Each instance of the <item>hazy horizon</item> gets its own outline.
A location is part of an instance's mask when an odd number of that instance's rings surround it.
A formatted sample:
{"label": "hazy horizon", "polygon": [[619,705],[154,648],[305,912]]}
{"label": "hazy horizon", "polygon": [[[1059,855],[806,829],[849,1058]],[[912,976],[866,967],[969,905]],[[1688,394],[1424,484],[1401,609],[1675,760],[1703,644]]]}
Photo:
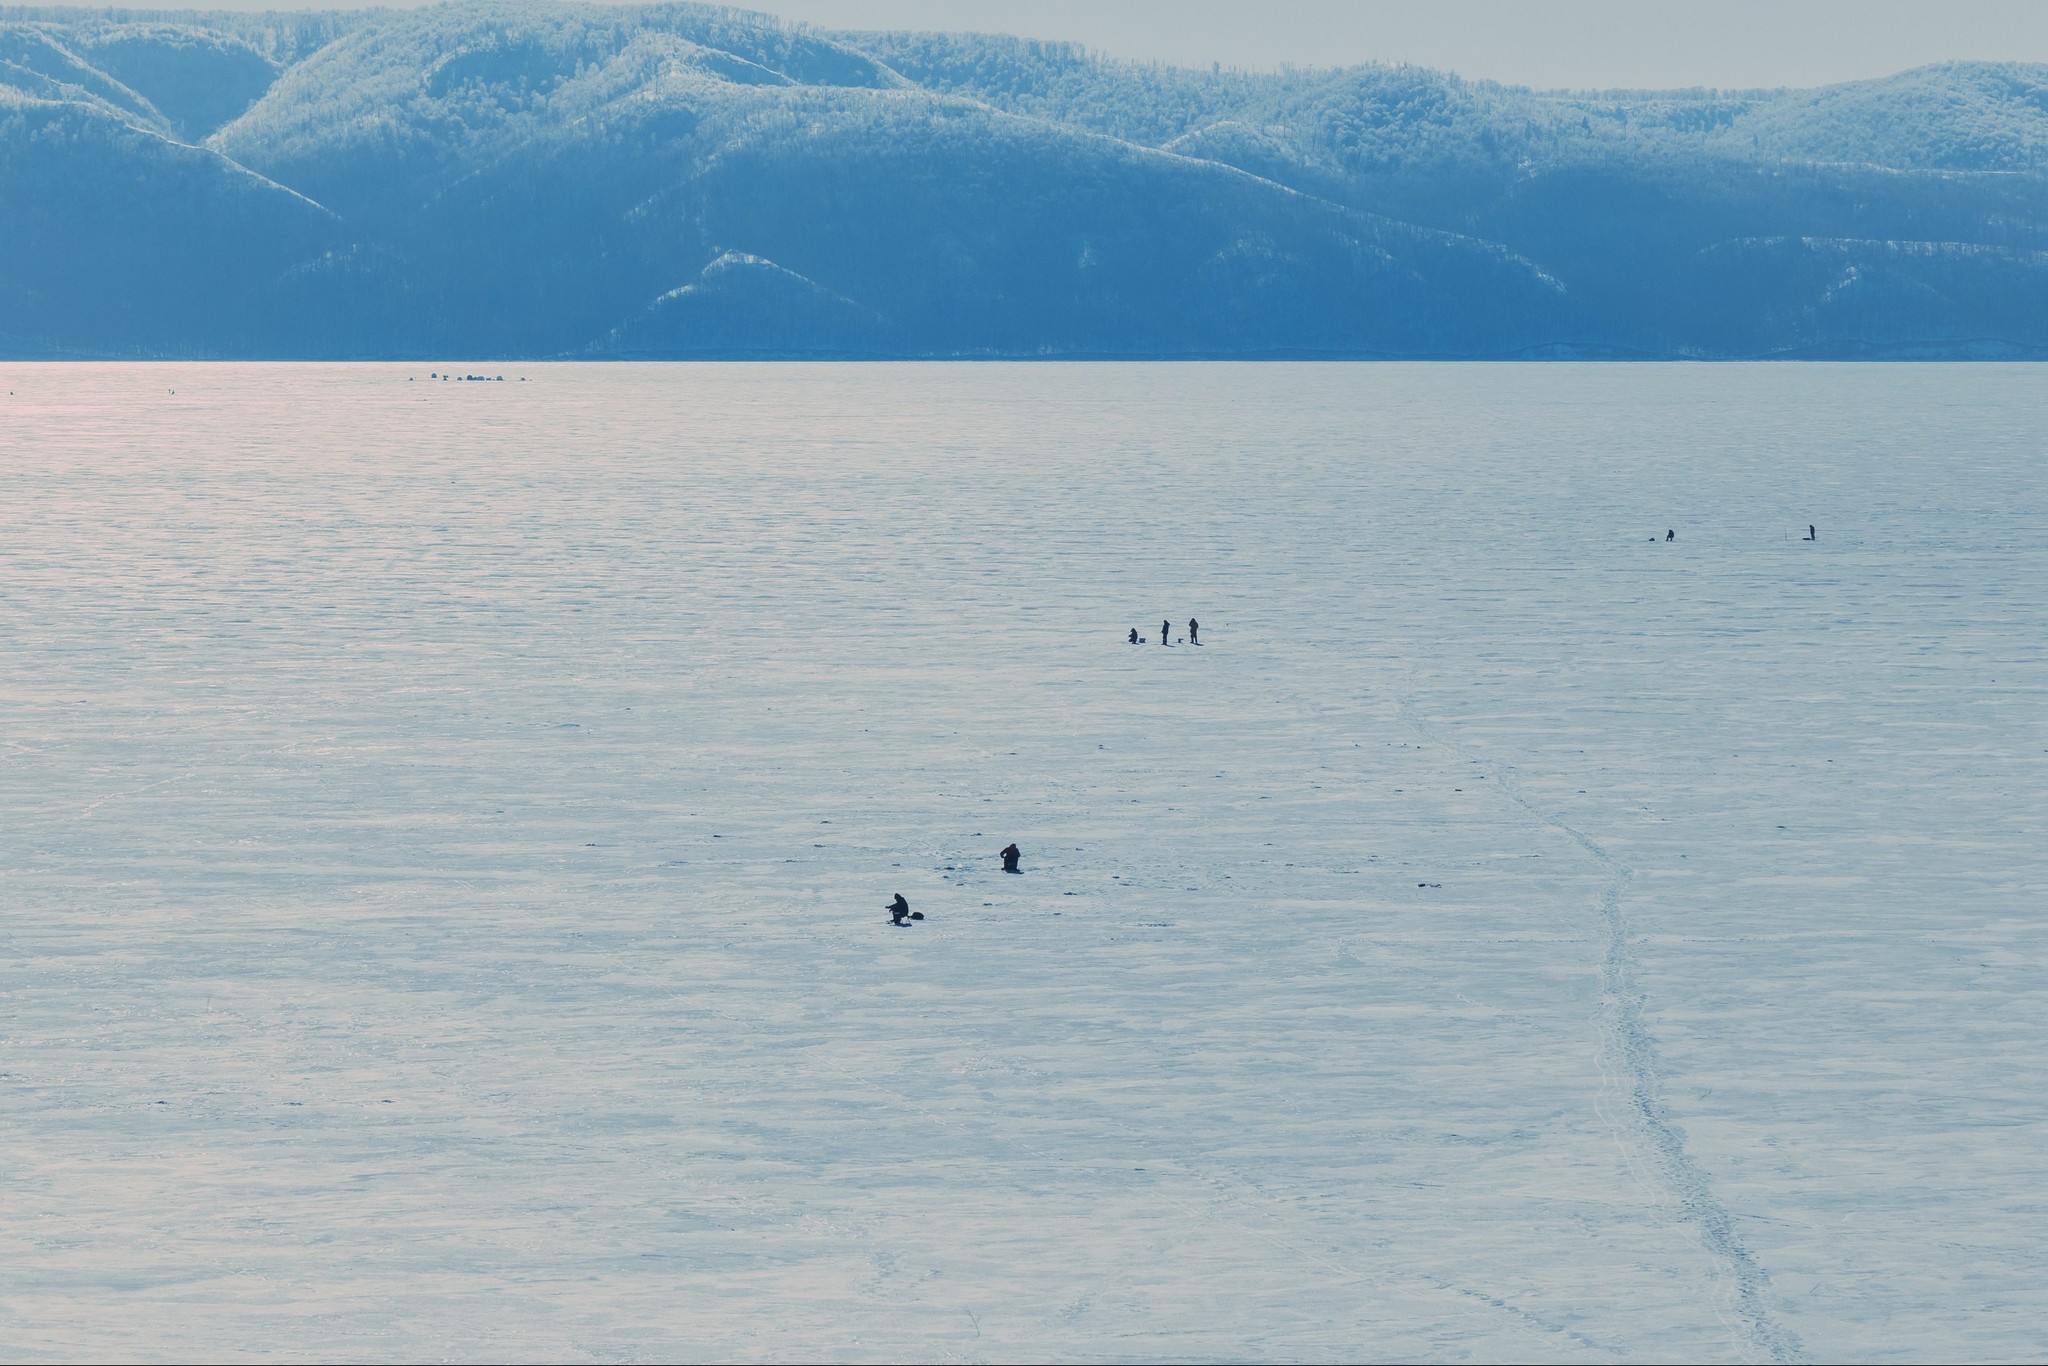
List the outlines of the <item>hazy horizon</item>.
{"label": "hazy horizon", "polygon": [[[1464,77],[1543,89],[1769,88],[1814,86],[1884,76],[1918,66],[1957,60],[2048,61],[2048,6],[2021,0],[1971,0],[1938,8],[1906,0],[1725,0],[1711,6],[1574,0],[1538,7],[1499,0],[1451,0],[1425,7],[1326,0],[1279,0],[1259,7],[1150,0],[765,0],[735,6],[825,28],[989,32],[1079,43],[1108,56],[1200,67],[1215,64],[1255,70],[1394,62],[1452,71]],[[424,7],[404,0],[375,5],[356,0],[221,0],[189,8],[246,12]]]}

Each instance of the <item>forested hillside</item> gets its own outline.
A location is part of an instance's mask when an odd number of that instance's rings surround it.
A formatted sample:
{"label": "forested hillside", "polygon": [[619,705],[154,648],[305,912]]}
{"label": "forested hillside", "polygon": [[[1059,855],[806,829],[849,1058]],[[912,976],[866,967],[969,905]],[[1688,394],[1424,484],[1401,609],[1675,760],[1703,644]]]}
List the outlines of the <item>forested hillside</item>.
{"label": "forested hillside", "polygon": [[974,35],[820,32],[721,7],[465,3],[424,10],[275,15],[0,9],[0,353],[18,356],[2043,356],[2048,344],[2048,66],[1958,64],[1812,91],[1534,93],[1402,66],[1254,73],[1107,62],[1071,46]]}

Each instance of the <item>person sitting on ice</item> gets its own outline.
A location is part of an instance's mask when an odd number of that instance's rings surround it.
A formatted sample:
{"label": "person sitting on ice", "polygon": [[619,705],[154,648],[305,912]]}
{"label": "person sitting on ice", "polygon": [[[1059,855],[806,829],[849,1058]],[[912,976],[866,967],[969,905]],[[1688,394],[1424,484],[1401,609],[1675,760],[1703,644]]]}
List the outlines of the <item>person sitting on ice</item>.
{"label": "person sitting on ice", "polygon": [[892,924],[899,926],[905,925],[911,920],[924,920],[924,915],[910,911],[909,904],[902,894],[896,893],[888,908],[892,918]]}
{"label": "person sitting on ice", "polygon": [[1666,543],[1675,541],[1675,530],[1668,529],[1665,539]]}
{"label": "person sitting on ice", "polygon": [[1000,851],[1004,872],[1014,874],[1020,873],[1019,862],[1021,855],[1017,846],[1013,842]]}
{"label": "person sitting on ice", "polygon": [[1129,643],[1134,644],[1141,643],[1141,639],[1135,628],[1131,628],[1129,632]]}

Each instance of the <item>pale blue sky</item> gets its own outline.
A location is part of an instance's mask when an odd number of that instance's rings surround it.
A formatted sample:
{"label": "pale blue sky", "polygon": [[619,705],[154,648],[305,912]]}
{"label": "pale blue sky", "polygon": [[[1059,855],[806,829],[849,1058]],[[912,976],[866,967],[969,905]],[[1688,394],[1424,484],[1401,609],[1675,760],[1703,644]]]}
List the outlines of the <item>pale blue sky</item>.
{"label": "pale blue sky", "polygon": [[1929,62],[1960,58],[2048,61],[2048,0],[1494,0],[966,0],[774,0],[754,7],[816,22],[850,26],[975,28],[1078,40],[1122,56],[1253,66],[1344,64],[1377,60],[1411,61],[1475,77],[1542,86],[1815,84],[1882,74]]}
{"label": "pale blue sky", "polygon": [[[832,27],[977,29],[1074,40],[1120,56],[1259,67],[1407,60],[1476,77],[1540,86],[1742,86],[1807,85],[1883,74],[1928,62],[1959,58],[2048,61],[2048,0],[1486,0],[755,0],[745,6]],[[334,8],[337,0],[226,0],[236,8]]]}

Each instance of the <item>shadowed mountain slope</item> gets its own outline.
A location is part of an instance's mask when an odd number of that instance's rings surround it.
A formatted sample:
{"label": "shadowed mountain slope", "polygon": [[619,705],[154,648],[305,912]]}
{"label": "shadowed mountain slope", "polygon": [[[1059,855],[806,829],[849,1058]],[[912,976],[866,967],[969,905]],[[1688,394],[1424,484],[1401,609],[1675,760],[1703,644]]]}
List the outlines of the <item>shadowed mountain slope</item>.
{"label": "shadowed mountain slope", "polygon": [[0,347],[13,354],[669,356],[1659,356],[2048,354],[2048,178],[2035,163],[2048,132],[2048,68],[1957,64],[1813,92],[1540,93],[1397,66],[1262,74],[1111,63],[1069,46],[972,35],[826,33],[711,5],[595,6],[487,2],[322,15],[0,10]]}

